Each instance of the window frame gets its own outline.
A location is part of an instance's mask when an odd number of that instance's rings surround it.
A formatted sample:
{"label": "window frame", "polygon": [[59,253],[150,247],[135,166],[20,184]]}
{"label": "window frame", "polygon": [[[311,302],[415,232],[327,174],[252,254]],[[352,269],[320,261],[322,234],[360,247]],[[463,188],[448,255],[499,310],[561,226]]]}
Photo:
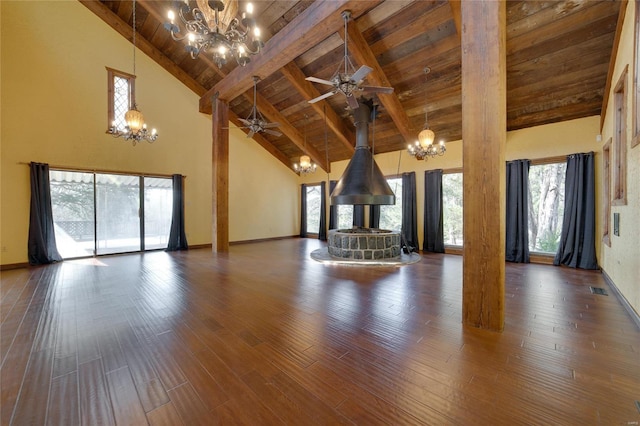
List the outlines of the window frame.
{"label": "window frame", "polygon": [[[567,160],[566,154],[561,156],[546,157],[530,160],[530,167],[534,166],[538,166],[551,164],[564,163],[566,166]],[[530,262],[535,263],[552,264],[556,253],[543,252],[535,251],[530,251]],[[564,184],[566,185],[566,174]]]}
{"label": "window frame", "polygon": [[640,144],[640,91],[639,77],[640,71],[640,0],[635,0],[634,3],[635,8],[634,13],[634,46],[633,50],[634,54],[633,62],[634,72],[632,92],[632,129],[631,148],[633,148],[639,144]]}
{"label": "window frame", "polygon": [[[458,245],[454,245],[445,243],[444,246],[445,250],[445,254],[454,254],[461,255],[463,254],[464,240],[464,222],[463,224],[463,233],[462,244]],[[457,168],[443,169],[443,176],[449,174],[461,174],[463,179],[463,187],[462,189],[464,193],[464,172],[462,167]]]}
{"label": "window frame", "polygon": [[[395,207],[398,203],[398,198],[401,204],[402,202],[402,174],[395,174],[391,175],[385,175],[384,177],[386,181],[390,188],[391,188],[391,183],[388,181],[392,179],[399,180],[401,188],[400,194],[396,194],[395,187],[391,189],[395,194],[396,203],[391,207]],[[389,207],[389,205],[380,205],[380,221],[382,221],[383,207]],[[402,205],[400,206],[401,212],[401,219],[402,217]],[[400,223],[400,229],[402,229],[402,223]],[[384,227],[381,223],[380,228]]]}
{"label": "window frame", "polygon": [[627,204],[626,184],[627,154],[627,107],[626,103],[627,91],[627,84],[628,64],[622,72],[614,89],[614,123],[613,146],[614,152],[613,161],[613,183],[612,200],[611,204],[617,206]]}
{"label": "window frame", "polygon": [[603,147],[603,194],[604,208],[602,220],[603,220],[603,230],[602,239],[603,243],[610,247],[611,247],[611,194],[611,154],[612,138],[609,138]]}
{"label": "window frame", "polygon": [[115,115],[114,94],[115,96],[114,81],[115,77],[119,77],[127,80],[129,87],[129,110],[136,104],[135,97],[135,86],[136,76],[132,74],[120,71],[109,67],[105,67],[108,73],[107,98],[108,105],[107,106],[108,115],[107,120],[107,134],[109,129],[115,120]]}
{"label": "window frame", "polygon": [[[310,187],[318,187],[318,189],[321,195],[322,187],[321,182],[317,182],[313,183],[306,183],[306,191],[307,191],[305,195],[307,198],[307,205],[306,203],[307,209],[306,213],[307,215],[307,237],[316,238],[319,236],[319,228],[314,232],[309,231],[308,226],[308,221],[309,217],[308,212],[309,205],[308,200],[308,191]],[[318,221],[320,218],[319,216]]]}
{"label": "window frame", "polygon": [[[163,250],[166,249],[157,247],[149,248],[145,246],[145,222],[144,208],[145,192],[144,183],[147,178],[172,180],[172,175],[117,171],[101,169],[90,169],[56,166],[51,165],[50,172],[63,172],[84,173],[92,175],[93,196],[92,200],[93,206],[93,244],[92,255],[76,257],[65,257],[64,260],[105,256],[116,254],[135,253],[140,253]],[[98,218],[96,194],[97,175],[116,175],[139,178],[139,200],[140,237],[140,250],[132,251],[121,251],[110,253],[98,253],[98,239],[97,224]]]}

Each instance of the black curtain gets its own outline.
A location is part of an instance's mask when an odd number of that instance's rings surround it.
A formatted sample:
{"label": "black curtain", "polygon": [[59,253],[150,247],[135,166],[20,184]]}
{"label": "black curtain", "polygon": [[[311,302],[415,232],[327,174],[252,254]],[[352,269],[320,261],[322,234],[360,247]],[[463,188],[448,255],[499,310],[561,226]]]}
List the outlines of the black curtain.
{"label": "black curtain", "polygon": [[379,228],[380,216],[380,205],[370,205],[369,208],[369,227],[372,228]]}
{"label": "black curtain", "polygon": [[[337,213],[338,208],[337,205],[332,204],[330,205],[329,222],[329,229],[337,229],[338,221],[338,211]],[[331,194],[335,188],[336,184],[337,186],[337,181],[333,180],[331,180],[329,184],[330,192]]]}
{"label": "black curtain", "polygon": [[425,187],[424,222],[423,251],[439,253],[444,253],[443,216],[442,187],[442,178],[443,170],[433,170],[425,171]]}
{"label": "black curtain", "polygon": [[307,219],[306,215],[307,205],[307,201],[306,184],[301,184],[301,201],[300,224],[300,237],[303,238],[307,237],[307,230],[306,225]]}
{"label": "black curtain", "polygon": [[188,245],[185,230],[184,198],[183,185],[183,176],[175,173],[172,177],[173,185],[173,200],[172,219],[169,238],[166,251],[188,250]]}
{"label": "black curtain", "polygon": [[30,220],[28,240],[28,257],[30,265],[48,264],[61,261],[63,260],[57,249],[54,228],[51,200],[49,172],[49,168],[48,164],[38,163],[30,163],[30,180],[31,190],[30,213]]}
{"label": "black curtain", "polygon": [[353,226],[356,227],[364,227],[365,225],[365,216],[364,205],[354,205],[353,208]]}
{"label": "black curtain", "polygon": [[326,184],[323,180],[320,185],[321,194],[320,201],[321,199],[320,208],[320,219],[319,224],[318,239],[323,241],[327,241],[326,212]]}
{"label": "black curtain", "polygon": [[417,227],[417,212],[416,189],[416,183],[415,172],[402,173],[402,234],[407,252],[417,251],[419,246],[418,242]]}
{"label": "black curtain", "polygon": [[530,166],[530,161],[525,159],[511,161],[506,164],[506,219],[505,248],[505,260],[510,262],[529,263],[528,217],[529,170]]}
{"label": "black curtain", "polygon": [[565,182],[565,201],[562,232],[559,246],[554,261],[554,265],[564,265],[576,268],[589,269],[598,269],[595,248],[595,181],[594,152],[569,155],[567,159],[567,164]]}

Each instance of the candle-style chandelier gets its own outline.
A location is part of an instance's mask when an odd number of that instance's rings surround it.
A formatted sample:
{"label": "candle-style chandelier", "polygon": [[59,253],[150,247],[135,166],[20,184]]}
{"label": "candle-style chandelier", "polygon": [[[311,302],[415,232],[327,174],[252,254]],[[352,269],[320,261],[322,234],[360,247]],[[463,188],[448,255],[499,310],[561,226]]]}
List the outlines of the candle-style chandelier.
{"label": "candle-style chandelier", "polygon": [[[315,172],[317,168],[316,164],[312,162],[309,156],[304,154],[299,157],[299,162],[293,165],[295,171],[301,175],[305,174],[309,174]],[[305,119],[304,142],[303,146],[306,150],[307,129],[308,117],[305,113],[304,117]]]}
{"label": "candle-style chandelier", "polygon": [[[194,60],[203,51],[212,54],[213,59],[219,68],[226,64],[228,57],[233,57],[240,66],[244,66],[250,62],[250,56],[259,53],[264,44],[260,38],[260,30],[252,16],[254,6],[248,2],[240,20],[236,17],[238,10],[238,0],[196,0],[196,7],[191,7],[189,0],[174,1],[177,12],[171,9],[168,14],[169,21],[164,24],[165,29],[170,31],[172,38],[177,41],[187,40],[186,49]],[[182,36],[180,27],[176,23],[177,16],[186,32]]]}
{"label": "candle-style chandelier", "polygon": [[[107,132],[116,138],[121,137],[125,140],[132,140],[134,147],[137,142],[146,141],[152,143],[159,137],[155,128],[149,132],[142,113],[137,108],[137,104],[133,101],[129,110],[125,113],[124,117],[126,124],[124,128],[118,127],[115,120]],[[136,76],[136,1],[133,0],[133,8],[132,12],[133,20],[133,34],[132,38],[133,50],[133,75]]]}
{"label": "candle-style chandelier", "polygon": [[[445,143],[442,139],[437,145],[434,145],[435,133],[429,128],[427,112],[427,108],[425,105],[425,123],[422,130],[418,135],[418,140],[413,144],[409,144],[407,149],[409,154],[419,160],[426,159],[429,157],[442,156],[446,151]],[[428,66],[424,70],[425,75],[432,71]]]}

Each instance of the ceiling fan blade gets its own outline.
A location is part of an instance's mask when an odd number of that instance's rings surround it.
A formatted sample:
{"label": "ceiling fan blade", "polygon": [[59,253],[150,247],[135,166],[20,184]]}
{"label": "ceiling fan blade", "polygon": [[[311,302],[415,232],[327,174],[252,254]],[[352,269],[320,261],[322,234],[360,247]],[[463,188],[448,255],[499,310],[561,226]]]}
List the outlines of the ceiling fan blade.
{"label": "ceiling fan blade", "polygon": [[308,101],[308,103],[315,103],[321,100],[329,97],[336,93],[334,92],[336,91],[331,91]]}
{"label": "ceiling fan blade", "polygon": [[351,76],[350,81],[350,82],[354,83],[358,83],[359,82],[370,73],[373,69],[373,68],[363,65]]}
{"label": "ceiling fan blade", "polygon": [[282,136],[282,132],[281,134],[280,132],[268,129],[264,129],[263,132],[277,137]]}
{"label": "ceiling fan blade", "polygon": [[252,138],[254,136],[255,132],[252,130],[247,134],[247,138]]}
{"label": "ceiling fan blade", "polygon": [[246,119],[239,118],[239,122],[240,121],[246,125],[249,126],[253,123],[252,122]]}
{"label": "ceiling fan blade", "polygon": [[384,93],[388,94],[393,93],[394,89],[394,88],[390,87],[374,86],[363,86],[359,89],[365,92],[374,93]]}
{"label": "ceiling fan blade", "polygon": [[315,77],[306,77],[305,79],[308,81],[310,81],[322,84],[334,86],[334,82],[327,80],[322,79]]}
{"label": "ceiling fan blade", "polygon": [[359,104],[355,96],[352,95],[354,94],[351,94],[347,95],[347,102],[350,108],[355,109],[359,107]]}
{"label": "ceiling fan blade", "polygon": [[281,124],[277,122],[272,122],[274,123],[264,123],[262,127],[266,129],[266,128],[270,128],[277,127]]}

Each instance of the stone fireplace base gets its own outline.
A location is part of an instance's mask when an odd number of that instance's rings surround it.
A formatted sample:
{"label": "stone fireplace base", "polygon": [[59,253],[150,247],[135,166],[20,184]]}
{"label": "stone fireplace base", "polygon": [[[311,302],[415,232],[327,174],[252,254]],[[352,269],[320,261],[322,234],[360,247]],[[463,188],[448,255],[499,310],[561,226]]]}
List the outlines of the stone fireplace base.
{"label": "stone fireplace base", "polygon": [[401,253],[401,241],[400,232],[370,228],[355,228],[351,229],[328,230],[328,254],[336,259],[365,260],[399,259]]}

